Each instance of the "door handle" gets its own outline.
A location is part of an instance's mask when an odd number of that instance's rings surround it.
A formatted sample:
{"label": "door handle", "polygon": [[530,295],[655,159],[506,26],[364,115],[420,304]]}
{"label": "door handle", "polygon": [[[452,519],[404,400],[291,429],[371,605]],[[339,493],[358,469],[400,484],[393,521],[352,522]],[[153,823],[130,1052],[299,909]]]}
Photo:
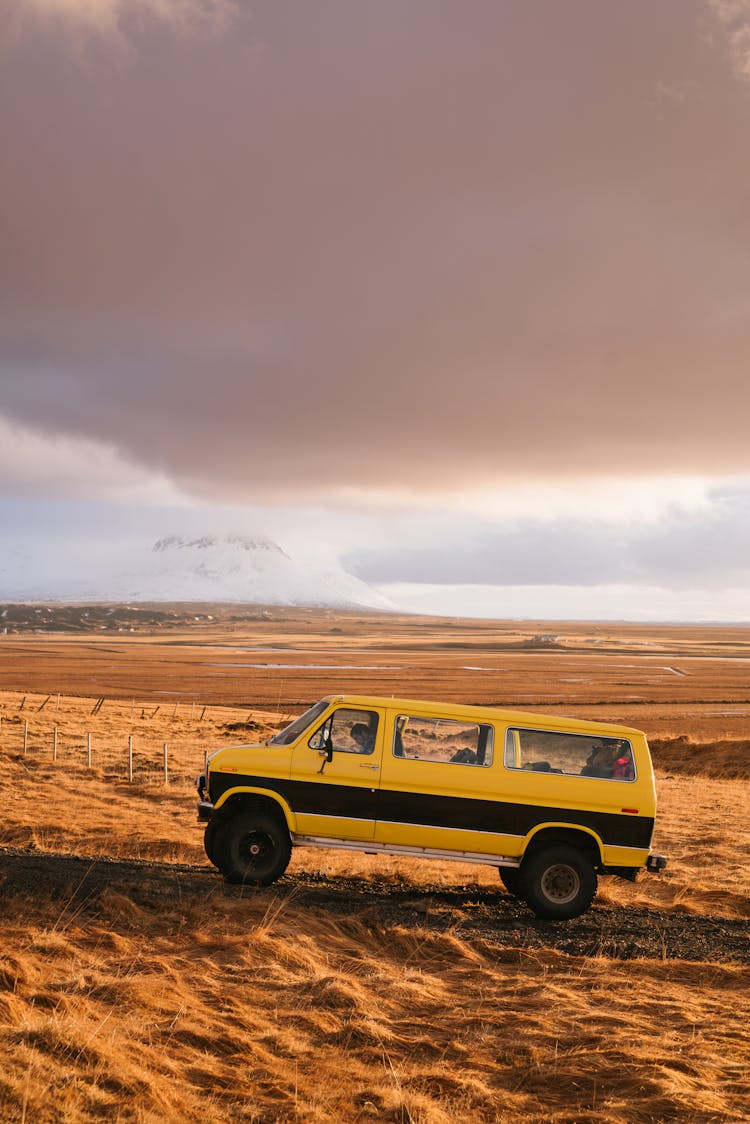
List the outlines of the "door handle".
{"label": "door handle", "polygon": [[370,764],[360,763],[359,767],[364,769],[375,770],[379,770],[379,765],[375,764]]}

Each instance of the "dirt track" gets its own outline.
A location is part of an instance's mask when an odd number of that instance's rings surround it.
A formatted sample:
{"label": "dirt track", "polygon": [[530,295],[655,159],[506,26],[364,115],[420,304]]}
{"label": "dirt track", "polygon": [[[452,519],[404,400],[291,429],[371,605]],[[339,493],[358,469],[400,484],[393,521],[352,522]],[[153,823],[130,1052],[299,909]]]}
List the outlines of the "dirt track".
{"label": "dirt track", "polygon": [[99,899],[104,890],[114,890],[147,911],[163,914],[189,900],[209,901],[218,913],[225,901],[234,901],[250,893],[288,902],[285,919],[292,926],[308,908],[344,918],[355,916],[374,931],[397,927],[415,930],[450,931],[465,941],[479,940],[497,948],[554,948],[569,955],[619,958],[678,959],[706,962],[750,963],[750,922],[678,912],[595,905],[584,917],[565,923],[536,921],[526,908],[501,891],[472,886],[440,887],[428,885],[417,887],[365,879],[290,874],[269,890],[251,890],[226,885],[212,867],[130,860],[125,861],[4,848],[0,852],[0,914],[13,907],[13,897],[33,895],[37,902],[63,900],[78,911],[107,912]]}

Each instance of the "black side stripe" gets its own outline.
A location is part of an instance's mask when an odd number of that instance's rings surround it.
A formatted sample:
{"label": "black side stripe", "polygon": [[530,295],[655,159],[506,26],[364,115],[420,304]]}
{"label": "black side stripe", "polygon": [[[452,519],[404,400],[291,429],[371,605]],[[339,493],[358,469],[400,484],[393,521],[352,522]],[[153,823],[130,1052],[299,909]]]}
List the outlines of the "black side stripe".
{"label": "black side stripe", "polygon": [[651,817],[553,807],[476,798],[444,796],[385,789],[214,772],[210,775],[211,795],[214,804],[227,789],[245,786],[265,788],[276,792],[284,798],[295,813],[324,815],[522,836],[541,823],[555,822],[587,827],[596,832],[605,845],[646,848],[650,846],[654,823]]}

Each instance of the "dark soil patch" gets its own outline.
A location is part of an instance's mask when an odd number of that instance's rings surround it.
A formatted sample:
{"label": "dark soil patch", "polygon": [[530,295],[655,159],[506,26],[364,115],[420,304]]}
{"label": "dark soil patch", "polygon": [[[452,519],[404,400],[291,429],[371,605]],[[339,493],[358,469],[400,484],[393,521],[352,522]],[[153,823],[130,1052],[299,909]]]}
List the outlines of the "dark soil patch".
{"label": "dark soil patch", "polygon": [[222,902],[258,894],[270,900],[293,896],[292,910],[297,916],[309,907],[343,918],[353,918],[380,932],[395,927],[434,932],[450,932],[464,939],[478,938],[499,948],[550,948],[575,956],[604,956],[616,959],[681,959],[706,962],[750,963],[750,922],[671,911],[595,904],[584,916],[568,922],[538,921],[525,906],[499,889],[462,885],[449,888],[427,884],[421,886],[310,874],[290,874],[268,890],[254,890],[226,885],[213,867],[150,861],[117,860],[4,848],[0,850],[0,913],[16,909],[12,900],[19,895],[76,904],[76,912],[97,911],[97,901],[103,890],[115,890],[140,908],[161,916],[183,903],[211,897],[212,910],[220,910]]}

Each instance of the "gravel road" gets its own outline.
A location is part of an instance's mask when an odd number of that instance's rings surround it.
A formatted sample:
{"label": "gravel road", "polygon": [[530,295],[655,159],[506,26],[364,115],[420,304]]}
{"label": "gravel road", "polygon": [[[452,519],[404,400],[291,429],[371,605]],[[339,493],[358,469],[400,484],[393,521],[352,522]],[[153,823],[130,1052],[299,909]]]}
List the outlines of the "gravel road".
{"label": "gravel road", "polygon": [[551,948],[575,956],[601,955],[617,959],[681,959],[705,962],[750,963],[750,921],[681,912],[595,904],[587,914],[570,922],[537,921],[526,907],[499,890],[462,884],[449,888],[428,884],[412,885],[293,872],[266,891],[226,885],[213,867],[139,860],[117,860],[0,847],[0,916],[14,909],[14,898],[31,894],[38,900],[76,900],[82,912],[97,910],[97,899],[104,889],[117,890],[142,908],[162,914],[172,904],[177,912],[181,902],[210,898],[212,910],[221,911],[223,901],[236,900],[251,893],[276,898],[293,897],[294,917],[305,907],[341,917],[355,917],[378,932],[393,927],[452,932],[463,939],[479,938],[501,948]]}

